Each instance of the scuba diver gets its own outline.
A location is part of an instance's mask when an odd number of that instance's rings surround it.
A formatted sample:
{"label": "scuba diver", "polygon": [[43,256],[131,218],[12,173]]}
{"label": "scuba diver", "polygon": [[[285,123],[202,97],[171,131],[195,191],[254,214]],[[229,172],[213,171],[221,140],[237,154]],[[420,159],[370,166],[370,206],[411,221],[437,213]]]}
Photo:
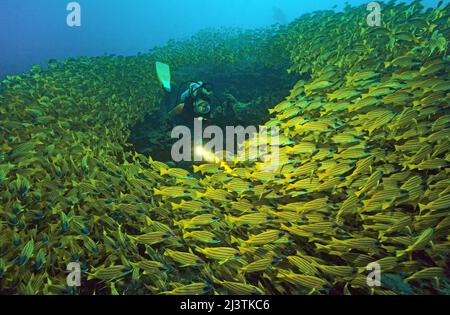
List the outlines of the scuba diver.
{"label": "scuba diver", "polygon": [[[182,123],[190,126],[194,121],[195,118],[199,118],[204,121],[211,122],[212,119],[220,120],[226,117],[234,117],[233,100],[228,97],[226,102],[222,102],[212,91],[211,85],[202,81],[189,81],[181,84],[177,95],[177,99],[174,108],[168,112],[168,118],[171,123]],[[160,62],[156,62],[156,68],[157,76],[162,86],[168,94],[167,95],[169,96],[172,90],[171,85],[171,75],[170,66]],[[189,83],[189,87],[181,94],[181,87]],[[212,98],[217,100],[219,105],[213,106]],[[168,99],[170,103],[170,97]]]}
{"label": "scuba diver", "polygon": [[169,112],[169,118],[172,122],[174,120],[193,121],[195,117],[204,120],[209,120],[213,117],[212,99],[213,93],[209,85],[201,81],[190,83],[189,87],[179,98],[180,104],[177,99],[177,105],[174,109]]}

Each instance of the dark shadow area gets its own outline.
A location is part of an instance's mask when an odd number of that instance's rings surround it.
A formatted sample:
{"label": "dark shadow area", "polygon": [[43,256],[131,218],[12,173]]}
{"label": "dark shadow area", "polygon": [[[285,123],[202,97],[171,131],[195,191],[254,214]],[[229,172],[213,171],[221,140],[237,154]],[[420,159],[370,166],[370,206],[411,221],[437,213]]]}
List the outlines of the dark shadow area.
{"label": "dark shadow area", "polygon": [[133,126],[130,141],[135,150],[146,155],[151,155],[154,159],[165,162],[172,161],[171,154],[171,147],[178,139],[171,139],[171,132],[175,125],[168,120],[168,112],[177,106],[178,97],[188,88],[188,81],[199,81],[208,82],[212,87],[215,97],[213,101],[213,107],[217,112],[214,118],[203,126],[216,125],[225,129],[226,126],[258,126],[264,124],[269,118],[268,109],[273,107],[285,98],[294,84],[299,80],[299,76],[288,74],[285,69],[276,70],[242,64],[228,67],[213,67],[191,68],[187,67],[172,70],[173,80],[172,92],[165,95],[161,102],[159,112],[151,116],[146,117],[142,123]]}

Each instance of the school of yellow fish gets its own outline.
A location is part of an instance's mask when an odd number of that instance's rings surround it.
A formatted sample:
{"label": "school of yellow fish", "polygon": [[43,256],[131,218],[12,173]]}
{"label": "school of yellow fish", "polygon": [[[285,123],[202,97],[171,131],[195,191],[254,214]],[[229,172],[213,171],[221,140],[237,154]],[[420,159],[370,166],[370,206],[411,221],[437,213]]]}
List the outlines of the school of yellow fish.
{"label": "school of yellow fish", "polygon": [[[448,49],[450,6],[424,10],[416,0],[412,5],[390,3],[385,5],[384,27],[370,28],[364,24],[367,13],[363,8],[349,8],[338,14],[328,11],[304,16],[280,31],[273,41],[291,55],[292,71],[311,74],[311,78],[297,82],[285,100],[269,111],[273,118],[264,125],[281,128],[277,169],[266,168],[275,157],[269,154],[262,162],[197,164],[192,171],[175,168],[133,152],[127,144],[129,126],[148,110],[149,99],[156,103],[161,96],[155,76],[148,77],[152,57],[144,55],[136,58],[109,57],[85,58],[50,64],[49,70],[35,68],[28,74],[9,78],[2,83],[0,105],[0,293],[5,294],[407,294],[449,294],[450,210],[449,170],[450,162],[450,64]],[[67,264],[80,261],[82,273],[82,287],[69,287],[66,282]],[[382,272],[381,286],[369,286],[367,265],[378,263]],[[158,60],[165,51],[162,47],[157,54]]]}

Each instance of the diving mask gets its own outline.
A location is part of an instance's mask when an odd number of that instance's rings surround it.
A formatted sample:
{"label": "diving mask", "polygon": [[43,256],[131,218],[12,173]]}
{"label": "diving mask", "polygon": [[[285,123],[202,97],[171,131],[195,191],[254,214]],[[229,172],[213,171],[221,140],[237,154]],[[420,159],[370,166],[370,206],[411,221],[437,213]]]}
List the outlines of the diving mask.
{"label": "diving mask", "polygon": [[196,101],[194,105],[194,110],[196,114],[204,115],[209,113],[211,111],[211,107],[209,103],[205,101],[201,100],[197,101]]}

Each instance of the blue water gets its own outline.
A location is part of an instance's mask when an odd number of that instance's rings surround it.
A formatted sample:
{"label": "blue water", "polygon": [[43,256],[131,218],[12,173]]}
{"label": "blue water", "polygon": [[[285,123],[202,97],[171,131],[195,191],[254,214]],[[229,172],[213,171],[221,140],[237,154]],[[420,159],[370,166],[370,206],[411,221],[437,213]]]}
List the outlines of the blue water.
{"label": "blue water", "polygon": [[[341,0],[171,0],[81,0],[77,1],[81,6],[81,26],[73,28],[67,26],[66,21],[68,0],[0,0],[0,78],[10,74],[15,74],[26,71],[34,64],[44,65],[50,59],[108,54],[132,55],[141,52],[145,52],[156,45],[162,45],[170,39],[183,39],[204,28],[226,26],[231,27],[254,28],[269,26],[275,23],[287,23],[304,13],[331,8],[337,4],[337,11],[343,8],[345,1]],[[353,5],[367,4],[369,0],[348,0]],[[435,6],[440,0],[424,0],[426,6]]]}

